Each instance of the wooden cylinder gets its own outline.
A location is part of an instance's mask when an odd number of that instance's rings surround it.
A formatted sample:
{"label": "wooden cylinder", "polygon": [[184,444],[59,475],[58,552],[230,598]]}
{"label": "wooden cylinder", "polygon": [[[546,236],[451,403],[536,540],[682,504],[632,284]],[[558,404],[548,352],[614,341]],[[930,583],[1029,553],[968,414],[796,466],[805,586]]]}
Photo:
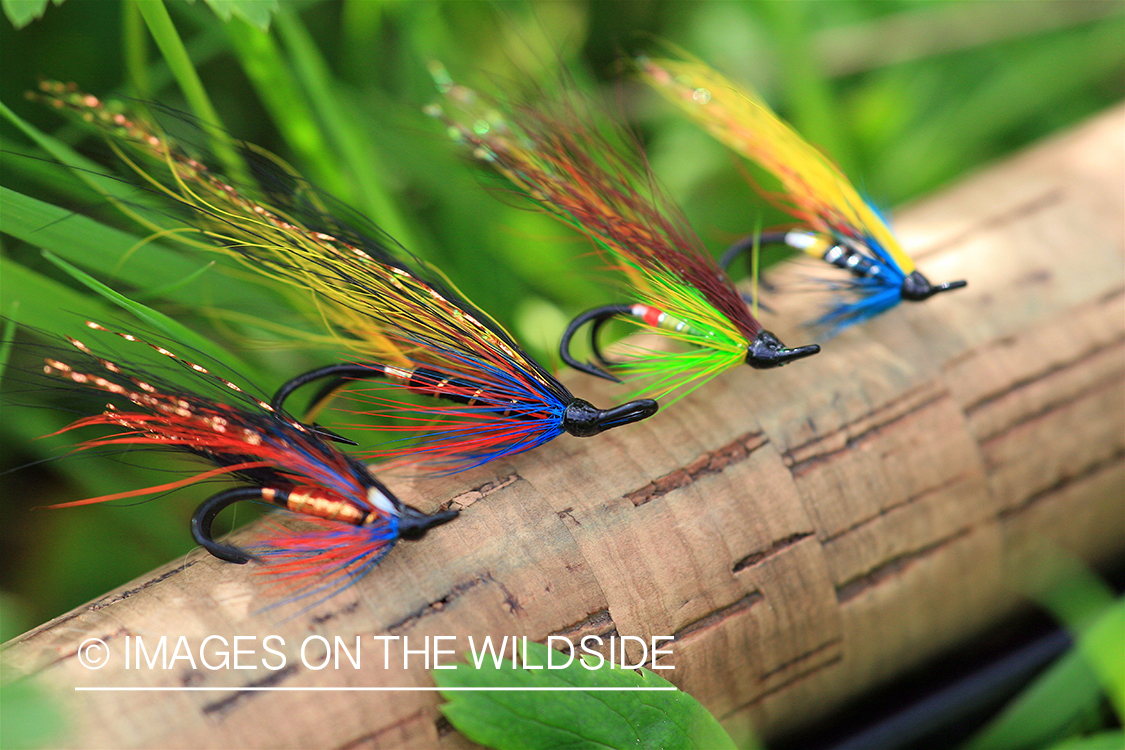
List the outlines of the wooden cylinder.
{"label": "wooden cylinder", "polygon": [[[1117,109],[901,212],[898,235],[931,281],[969,279],[969,288],[898,308],[827,343],[822,354],[776,371],[726,373],[643,423],[587,439],[564,437],[535,451],[450,478],[386,479],[404,500],[427,512],[450,504],[464,513],[418,542],[403,542],[361,583],[304,613],[295,605],[260,611],[277,600],[251,566],[228,565],[198,551],[4,645],[5,673],[57,692],[75,728],[67,747],[463,747],[470,744],[441,720],[434,692],[239,692],[239,687],[433,686],[420,654],[427,637],[454,636],[440,647],[465,652],[472,638],[515,636],[673,636],[665,676],[700,700],[739,739],[752,727],[764,737],[798,726],[997,622],[1020,602],[1008,571],[1018,569],[1049,541],[1093,563],[1116,560],[1125,548],[1125,158],[1125,110]],[[300,645],[313,635],[362,645],[362,665],[313,669],[300,663]],[[181,639],[198,664],[180,657],[165,669],[125,663],[126,638],[142,637],[150,653],[163,635],[170,656]],[[625,389],[571,376],[574,391],[601,406],[622,400]],[[783,322],[816,316],[817,294],[776,297]],[[82,666],[78,647],[91,637],[105,641],[110,660],[98,671]],[[222,642],[246,650],[240,670],[199,664],[201,649],[219,664]],[[94,686],[221,688],[214,691],[76,692]],[[772,274],[781,286],[821,269],[799,261]],[[806,343],[807,333],[766,321],[789,344]],[[314,638],[305,655],[315,663],[325,651]],[[271,633],[285,667],[262,646]],[[403,638],[417,654],[403,667]]]}

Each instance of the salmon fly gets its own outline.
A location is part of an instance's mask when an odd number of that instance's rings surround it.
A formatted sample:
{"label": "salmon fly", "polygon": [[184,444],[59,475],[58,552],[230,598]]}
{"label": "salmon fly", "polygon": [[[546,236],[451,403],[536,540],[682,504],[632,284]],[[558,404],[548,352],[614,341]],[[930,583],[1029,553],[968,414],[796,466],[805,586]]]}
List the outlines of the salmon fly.
{"label": "salmon fly", "polygon": [[[430,464],[445,471],[459,471],[536,447],[564,433],[586,437],[651,416],[659,407],[654,400],[642,399],[604,410],[574,395],[527,352],[499,324],[460,294],[436,269],[414,257],[372,223],[323,195],[278,160],[247,144],[237,144],[260,188],[238,189],[138,116],[110,110],[95,97],[53,82],[42,87],[48,102],[100,127],[113,144],[125,144],[164,166],[164,180],[154,180],[138,166],[133,167],[188,210],[207,236],[242,262],[288,286],[312,291],[318,315],[328,322],[335,344],[356,354],[356,361],[333,364],[293,378],[271,400],[278,411],[295,389],[318,380],[327,383],[313,403],[348,381],[377,379],[380,385],[355,393],[374,406],[369,413],[389,419],[391,432],[408,435],[366,453],[365,457]],[[402,400],[405,392],[436,398],[440,405],[416,404]]]}
{"label": "salmon fly", "polygon": [[[213,464],[214,468],[171,483],[50,506],[54,508],[71,507],[167,491],[220,476],[236,478],[243,485],[218,492],[199,506],[190,522],[194,538],[204,549],[222,560],[243,564],[256,558],[301,598],[317,594],[331,595],[362,577],[381,561],[399,539],[419,539],[428,529],[454,519],[456,510],[425,514],[401,502],[360,462],[341,451],[313,429],[245,392],[241,387],[155,344],[147,345],[185,368],[199,388],[194,392],[101,356],[77,339],[67,337],[81,362],[71,357],[45,359],[44,373],[108,394],[112,400],[102,413],[80,419],[60,432],[99,426],[113,427],[115,432],[80,443],[79,449],[135,446],[188,453]],[[213,539],[212,524],[218,513],[238,501],[259,501],[286,509],[313,526],[304,532],[279,528],[247,551]],[[201,395],[206,389],[222,391],[223,399]],[[128,341],[146,343],[132,334],[116,333]],[[85,323],[92,331],[108,331],[95,322]]]}
{"label": "salmon fly", "polygon": [[580,102],[558,100],[538,106],[513,106],[505,109],[464,86],[454,84],[439,66],[433,72],[447,104],[428,107],[428,113],[444,120],[453,138],[502,176],[508,185],[558,219],[584,233],[626,275],[635,302],[602,306],[579,314],[566,329],[560,347],[561,358],[571,366],[592,375],[618,381],[607,369],[576,360],[569,351],[571,339],[579,328],[590,322],[594,356],[607,368],[610,364],[597,348],[597,331],[604,322],[618,316],[687,345],[685,350],[668,352],[644,351],[612,367],[623,375],[650,377],[642,392],[660,396],[679,389],[682,395],[725,370],[744,363],[759,369],[776,367],[817,352],[817,345],[788,349],[754,317],[732,282],[707,252],[680,212],[663,198],[646,166],[626,156],[622,136],[611,127],[591,124],[599,119],[579,113]]}
{"label": "salmon fly", "polygon": [[824,315],[810,324],[831,335],[886,311],[903,300],[922,301],[942,291],[965,287],[965,280],[932,284],[914,265],[876,208],[862,198],[836,165],[827,156],[809,144],[771,110],[754,91],[734,84],[699,61],[658,60],[642,57],[635,62],[643,79],[669,100],[679,106],[723,144],[772,173],[781,183],[784,191],[778,198],[783,208],[806,226],[786,231],[765,233],[733,245],[723,257],[724,265],[755,244],[783,244],[823,260],[849,273],[847,280],[829,282],[829,288],[850,293],[834,302]]}

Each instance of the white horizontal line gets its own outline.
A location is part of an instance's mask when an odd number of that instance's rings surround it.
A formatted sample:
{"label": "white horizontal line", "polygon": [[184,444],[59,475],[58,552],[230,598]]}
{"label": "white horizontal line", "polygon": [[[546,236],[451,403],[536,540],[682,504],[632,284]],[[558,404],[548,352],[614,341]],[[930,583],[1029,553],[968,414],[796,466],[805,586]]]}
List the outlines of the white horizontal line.
{"label": "white horizontal line", "polygon": [[460,692],[483,691],[548,692],[565,692],[574,691],[589,692],[602,691],[625,692],[666,691],[677,691],[675,686],[663,687],[451,687],[446,688],[432,687],[305,687],[234,686],[230,687],[74,687],[75,692],[322,692]]}

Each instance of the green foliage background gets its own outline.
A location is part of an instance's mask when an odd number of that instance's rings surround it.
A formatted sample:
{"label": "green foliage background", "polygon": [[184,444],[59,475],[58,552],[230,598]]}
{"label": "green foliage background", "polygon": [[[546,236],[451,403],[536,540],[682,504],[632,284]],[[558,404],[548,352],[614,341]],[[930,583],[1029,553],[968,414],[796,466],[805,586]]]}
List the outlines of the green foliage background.
{"label": "green foliage background", "polygon": [[[735,78],[752,83],[811,141],[823,145],[864,190],[888,207],[919,197],[973,169],[1072,124],[1122,99],[1125,72],[1122,5],[1114,0],[1083,2],[666,2],[407,2],[364,0],[283,3],[266,32],[237,16],[225,22],[206,4],[169,0],[165,6],[218,117],[233,135],[275,151],[328,191],[361,209],[417,253],[436,261],[459,286],[547,361],[569,315],[606,300],[585,241],[543,216],[488,193],[422,107],[436,97],[425,63],[439,58],[458,79],[493,92],[555,86],[563,67],[578,86],[635,125],[655,171],[714,252],[755,226],[783,221],[763,205],[728,152],[650,93],[620,75],[620,57],[671,41]],[[238,315],[302,326],[284,294],[265,290],[228,265],[200,270],[210,259],[178,256],[147,243],[125,258],[130,245],[146,236],[98,196],[55,165],[22,157],[43,154],[7,120],[0,125],[4,187],[67,209],[57,217],[44,214],[38,231],[15,231],[16,205],[3,203],[0,313],[56,333],[75,332],[85,316],[136,327],[132,319],[42,257],[44,245],[116,290],[149,304],[218,344],[230,366],[268,393],[290,375],[332,360],[331,352],[301,346]],[[192,549],[186,520],[208,487],[139,505],[31,512],[37,506],[167,481],[160,474],[116,461],[67,459],[3,474],[0,581],[6,638]],[[0,21],[0,101],[35,126],[96,156],[106,154],[105,146],[22,97],[39,76],[71,82],[99,95],[124,94],[199,113],[177,85],[136,3],[66,2],[20,30]],[[52,395],[13,388],[11,369],[35,367],[35,353],[17,345],[7,372],[0,442],[6,468],[62,455],[71,438],[38,439],[72,420]],[[101,241],[105,223],[134,235]]]}

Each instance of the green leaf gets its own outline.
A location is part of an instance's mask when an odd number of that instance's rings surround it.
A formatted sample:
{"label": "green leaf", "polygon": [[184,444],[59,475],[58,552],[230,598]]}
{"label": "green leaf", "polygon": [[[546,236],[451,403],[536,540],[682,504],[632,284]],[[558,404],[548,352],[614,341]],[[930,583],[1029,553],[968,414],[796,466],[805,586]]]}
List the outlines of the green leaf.
{"label": "green leaf", "polygon": [[1058,583],[1035,597],[1074,635],[1077,649],[1097,676],[1120,722],[1125,720],[1125,637],[1125,598],[1115,598],[1113,589],[1079,560],[1061,554],[1056,564],[1065,572]]}
{"label": "green leaf", "polygon": [[1097,673],[1103,689],[1109,697],[1119,721],[1125,721],[1125,637],[1125,599],[1119,599],[1116,604],[1108,609],[1088,628],[1081,635],[1079,641],[1079,649]]}
{"label": "green leaf", "polygon": [[0,747],[49,747],[61,742],[70,723],[57,695],[46,692],[41,684],[34,684],[25,679],[3,686],[3,698],[0,702]]}
{"label": "green leaf", "polygon": [[963,746],[961,750],[1013,750],[1042,746],[1046,743],[1067,736],[1076,727],[1086,725],[1090,717],[1096,714],[1101,691],[1094,673],[1081,656],[1072,650],[1053,664],[1006,706],[1001,714]]}
{"label": "green leaf", "polygon": [[[275,330],[269,323],[278,323],[282,317],[292,317],[291,308],[285,306],[285,298],[256,276],[248,277],[239,270],[218,266],[208,254],[178,252],[151,237],[143,238],[100,223],[87,217],[0,186],[0,206],[3,210],[2,232],[60,256],[116,286],[122,284],[144,291],[133,295],[134,301],[159,299],[206,311],[211,304],[217,305],[212,314]],[[238,313],[236,309],[269,310],[270,321],[258,320]],[[260,371],[240,370],[240,374],[261,383],[269,382]],[[189,238],[197,236],[197,231],[190,227],[180,227]],[[209,269],[208,284],[197,284]],[[29,321],[34,325],[52,330],[40,321]],[[160,239],[171,239],[170,233]],[[293,331],[286,329],[291,339]]]}
{"label": "green leaf", "polygon": [[447,701],[441,709],[454,726],[470,740],[500,750],[595,747],[616,748],[658,747],[663,748],[733,749],[735,745],[716,720],[699,703],[653,672],[643,668],[638,672],[574,657],[567,666],[567,653],[555,651],[542,644],[524,642],[521,666],[509,660],[481,659],[478,667],[465,663],[452,670],[436,670],[431,673]]}
{"label": "green leaf", "polygon": [[[3,0],[3,7],[5,15],[17,30],[42,17],[48,5],[48,0]],[[64,0],[54,0],[56,5],[61,5]]]}
{"label": "green leaf", "polygon": [[279,11],[279,5],[277,0],[205,0],[218,17],[228,23],[233,15],[255,26],[262,31],[268,31],[273,15]]}
{"label": "green leaf", "polygon": [[1020,572],[1026,578],[1023,584],[1040,604],[1050,610],[1074,637],[1075,646],[1011,701],[998,716],[963,746],[963,750],[1017,750],[1044,745],[1076,733],[1082,729],[1100,726],[1104,694],[1108,697],[1120,720],[1125,664],[1125,598],[1115,598],[1113,590],[1078,559],[1058,552],[1042,554],[1040,567]]}
{"label": "green leaf", "polygon": [[[3,210],[3,222],[0,228],[5,233],[51,252],[96,274],[114,284],[122,283],[146,291],[136,298],[151,299],[160,298],[201,309],[205,302],[217,302],[223,310],[229,311],[234,302],[246,309],[275,310],[269,314],[276,316],[280,302],[277,293],[255,279],[247,281],[237,271],[215,268],[215,263],[206,256],[180,253],[151,238],[143,238],[98,222],[87,217],[0,186],[0,206]],[[205,287],[193,283],[212,267],[211,283]],[[198,232],[189,226],[177,229],[193,238]],[[261,377],[244,370],[246,377]],[[32,324],[51,329],[40,322]]]}
{"label": "green leaf", "polygon": [[254,85],[259,97],[268,110],[287,143],[302,160],[313,168],[318,181],[322,181],[329,193],[340,195],[344,193],[338,166],[334,164],[316,119],[291,69],[291,63],[285,59],[272,36],[245,23],[233,22],[225,27],[229,39],[238,56],[244,71]]}
{"label": "green leaf", "polygon": [[165,298],[184,289],[206,272],[215,266],[216,261],[211,261],[183,277],[158,287],[151,288],[144,292],[139,292],[134,294],[137,300],[144,300]]}
{"label": "green leaf", "polygon": [[1098,734],[1068,740],[1053,746],[1050,750],[1119,750],[1125,746],[1125,733],[1119,730],[1103,732]]}

